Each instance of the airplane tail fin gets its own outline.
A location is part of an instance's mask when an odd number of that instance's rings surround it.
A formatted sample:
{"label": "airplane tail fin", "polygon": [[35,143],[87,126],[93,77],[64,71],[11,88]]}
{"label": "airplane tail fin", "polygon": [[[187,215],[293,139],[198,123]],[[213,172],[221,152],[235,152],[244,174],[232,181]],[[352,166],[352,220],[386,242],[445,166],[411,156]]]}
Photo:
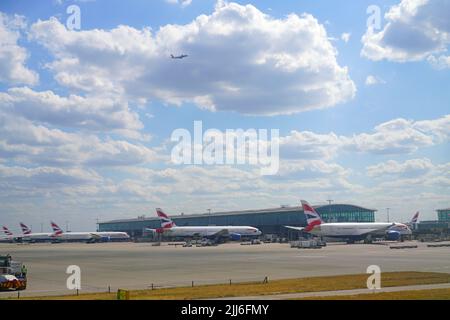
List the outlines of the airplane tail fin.
{"label": "airplane tail fin", "polygon": [[307,222],[307,226],[304,230],[308,232],[312,230],[316,225],[319,225],[323,223],[323,222],[320,216],[312,206],[310,206],[308,202],[304,200],[301,200],[302,205],[304,213],[306,217]]}
{"label": "airplane tail fin", "polygon": [[32,232],[30,228],[21,222],[20,224],[23,234],[26,235],[31,234]]}
{"label": "airplane tail fin", "polygon": [[55,223],[52,220],[51,222],[51,226],[54,232],[54,235],[59,236],[57,235],[61,235],[63,234],[63,230]]}
{"label": "airplane tail fin", "polygon": [[6,235],[9,236],[13,236],[13,233],[5,226],[3,226],[3,230]]}
{"label": "airplane tail fin", "polygon": [[161,226],[164,230],[165,229],[171,228],[176,226],[175,224],[161,208],[156,208],[156,210],[157,214],[161,221]]}
{"label": "airplane tail fin", "polygon": [[411,220],[411,223],[417,223],[419,215],[419,211],[418,212],[417,211]]}

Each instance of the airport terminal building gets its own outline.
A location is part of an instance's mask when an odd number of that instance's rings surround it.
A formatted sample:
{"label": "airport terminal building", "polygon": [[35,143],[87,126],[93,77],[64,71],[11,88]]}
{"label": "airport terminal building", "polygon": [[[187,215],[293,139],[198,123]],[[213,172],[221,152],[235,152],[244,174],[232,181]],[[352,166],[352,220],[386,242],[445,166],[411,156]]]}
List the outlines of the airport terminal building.
{"label": "airport terminal building", "polygon": [[445,208],[447,209],[439,209],[437,210],[438,216],[438,221],[441,222],[450,222],[450,208]]}
{"label": "airport terminal building", "polygon": [[[210,226],[233,225],[241,225],[257,227],[265,234],[271,234],[283,237],[288,237],[290,232],[285,226],[306,226],[306,222],[302,207],[296,206],[288,206],[284,207],[258,210],[235,211],[185,215],[172,215],[168,212],[173,221],[179,226]],[[328,205],[314,206],[325,222],[375,222],[375,210],[349,204],[332,204]],[[160,228],[160,221],[158,217],[139,217],[132,219],[125,219],[99,222],[99,231],[119,231],[126,232],[133,237],[140,237],[145,235],[145,228]]]}

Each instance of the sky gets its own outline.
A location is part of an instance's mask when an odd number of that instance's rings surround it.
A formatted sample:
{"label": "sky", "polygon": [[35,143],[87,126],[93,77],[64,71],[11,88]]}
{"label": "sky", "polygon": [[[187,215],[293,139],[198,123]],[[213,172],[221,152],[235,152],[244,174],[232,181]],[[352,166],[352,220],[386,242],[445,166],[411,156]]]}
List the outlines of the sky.
{"label": "sky", "polygon": [[[377,209],[376,221],[386,221],[388,207],[391,221],[406,222],[419,210],[421,220],[436,220],[436,209],[450,207],[450,52],[450,0],[293,1],[127,0],[45,0],[41,1],[3,0],[0,5],[0,223],[17,232],[19,222],[29,223],[35,231],[48,231],[52,220],[74,231],[93,230],[97,221],[155,215],[154,207],[162,207],[170,214],[252,209],[298,205],[303,198],[314,204],[325,204],[329,200]],[[261,175],[257,164],[175,164],[171,157],[175,143],[170,136],[179,128],[194,132],[194,121],[202,121],[203,130],[279,129],[279,171],[274,175]],[[170,59],[171,55],[188,54],[185,59]]]}

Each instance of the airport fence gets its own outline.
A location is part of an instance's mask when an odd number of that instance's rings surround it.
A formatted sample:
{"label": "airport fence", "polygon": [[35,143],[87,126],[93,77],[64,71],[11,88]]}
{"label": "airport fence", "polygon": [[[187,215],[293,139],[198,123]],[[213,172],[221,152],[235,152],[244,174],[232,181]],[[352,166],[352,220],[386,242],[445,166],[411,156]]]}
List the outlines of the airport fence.
{"label": "airport fence", "polygon": [[228,285],[248,283],[259,283],[264,284],[270,281],[269,277],[261,275],[262,276],[244,277],[232,277],[221,279],[196,279],[167,282],[151,281],[153,280],[145,281],[139,285],[118,285],[113,283],[102,286],[93,286],[82,282],[81,289],[77,290],[71,290],[62,287],[45,290],[32,290],[0,292],[0,299],[11,298],[41,297],[45,297],[71,295],[80,295],[90,293],[116,293],[119,289],[130,290],[153,290],[174,288],[203,286],[212,285]]}

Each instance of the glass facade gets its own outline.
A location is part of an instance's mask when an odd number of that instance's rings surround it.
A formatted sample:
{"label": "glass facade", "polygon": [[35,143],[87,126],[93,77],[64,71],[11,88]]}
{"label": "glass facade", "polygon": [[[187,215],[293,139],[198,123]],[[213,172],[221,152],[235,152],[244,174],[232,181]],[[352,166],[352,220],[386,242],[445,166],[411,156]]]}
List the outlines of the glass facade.
{"label": "glass facade", "polygon": [[437,210],[438,214],[438,221],[441,222],[450,222],[450,208],[446,209],[443,209]]}
{"label": "glass facade", "polygon": [[375,222],[375,210],[368,209],[356,206],[348,205],[343,205],[337,204],[335,205],[329,205],[318,207],[317,206],[316,210],[321,216],[325,222]]}
{"label": "glass facade", "polygon": [[[218,213],[195,215],[173,216],[173,221],[179,226],[238,225],[245,225],[259,228],[265,234],[276,234],[282,236],[286,236],[289,230],[284,226],[306,226],[306,221],[305,216],[301,207],[290,207],[286,208],[236,212]],[[363,208],[355,205],[335,204],[330,205],[319,206],[315,208],[325,222],[375,222],[375,210]],[[160,228],[160,220],[156,218],[146,218],[127,220],[119,220],[99,223],[99,231],[123,231],[127,232],[132,236],[141,236],[146,228]]]}

